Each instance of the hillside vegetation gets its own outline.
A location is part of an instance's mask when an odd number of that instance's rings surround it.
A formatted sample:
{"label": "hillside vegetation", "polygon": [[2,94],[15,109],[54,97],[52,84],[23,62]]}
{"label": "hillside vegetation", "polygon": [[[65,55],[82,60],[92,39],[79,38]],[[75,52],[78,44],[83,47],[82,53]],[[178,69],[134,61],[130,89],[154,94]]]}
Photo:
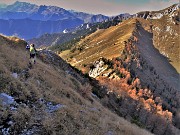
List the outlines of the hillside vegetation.
{"label": "hillside vegetation", "polygon": [[169,63],[168,59],[161,54],[158,49],[155,48],[154,44],[153,29],[150,21],[139,18],[130,19],[123,22],[118,25],[103,30],[99,30],[81,40],[73,47],[69,50],[60,53],[61,57],[84,73],[96,79],[104,89],[105,94],[101,91],[94,91],[97,95],[101,97],[101,102],[107,107],[116,112],[119,116],[123,116],[128,120],[135,123],[140,126],[145,128],[154,133],[159,135],[168,134],[178,135],[180,132],[180,127],[179,123],[180,119],[179,106],[180,101],[178,97],[180,96],[179,85],[179,75],[174,67]]}
{"label": "hillside vegetation", "polygon": [[26,42],[14,37],[7,37],[0,35],[0,101],[0,134],[5,135],[18,134],[23,135],[32,134],[53,135],[51,134],[64,135],[70,135],[74,134],[81,135],[89,135],[93,134],[104,135],[111,135],[109,134],[118,135],[120,134],[125,135],[145,135],[150,133],[126,121],[101,105],[99,101],[100,99],[91,92],[94,87],[90,84],[88,79],[83,77],[67,64],[53,52],[45,50],[39,50],[37,62],[31,69],[28,66],[29,53],[25,51]]}
{"label": "hillside vegetation", "polygon": [[[175,4],[175,5],[159,11],[155,11],[149,12],[150,11],[145,12],[141,12],[137,13],[137,16],[144,19],[149,20],[144,23],[142,22],[143,27],[150,27],[148,28],[153,34],[153,42],[154,46],[158,49],[161,54],[164,55],[178,72],[180,72],[179,69],[180,65],[179,58],[180,60],[179,53],[179,38],[180,38],[178,33],[179,31],[179,11],[178,4]],[[78,41],[82,49],[84,45],[79,42],[79,40],[86,41],[86,44],[91,44],[89,40],[88,42],[86,37],[86,39],[82,38],[78,38],[78,40],[74,40],[66,42],[63,44],[59,42],[58,48],[57,45],[56,45],[50,49],[57,51],[60,50],[60,51],[69,49],[71,46],[75,46]],[[98,27],[101,29],[105,29],[118,24],[124,19],[117,17],[108,22],[103,23],[99,23],[98,26],[110,26],[108,27]],[[124,28],[121,29],[121,25],[119,28],[121,32],[122,31],[126,28],[128,29],[131,18],[135,18],[133,17],[135,16],[129,16],[130,19],[126,20],[128,21],[124,21]],[[125,33],[122,33],[118,32],[120,38]],[[108,44],[105,39],[101,44]],[[64,47],[64,45],[69,47],[65,49]],[[114,33],[109,33],[113,36]],[[109,42],[110,38],[106,40]],[[98,43],[102,41],[100,41],[95,42]],[[90,34],[93,32],[95,31],[91,31]],[[83,36],[87,36],[86,34]],[[61,47],[64,48],[62,50]],[[119,44],[121,47],[122,45]],[[87,39],[90,40],[92,39]]]}

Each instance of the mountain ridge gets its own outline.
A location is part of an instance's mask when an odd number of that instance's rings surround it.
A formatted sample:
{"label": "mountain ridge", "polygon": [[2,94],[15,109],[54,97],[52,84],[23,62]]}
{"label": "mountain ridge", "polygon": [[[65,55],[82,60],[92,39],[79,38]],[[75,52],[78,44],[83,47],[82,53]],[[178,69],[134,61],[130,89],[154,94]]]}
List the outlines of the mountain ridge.
{"label": "mountain ridge", "polygon": [[[150,19],[147,14],[146,16],[143,12],[142,16],[137,17],[137,18],[141,18],[150,21],[147,23],[142,25],[145,25],[143,26],[149,25],[149,32],[150,30],[153,34],[153,38],[154,46],[158,49],[160,53],[169,59],[169,61],[179,73],[180,71],[179,66],[180,68],[179,55],[179,45],[178,47],[179,41],[179,36],[178,31],[180,22],[179,21],[178,12],[179,14],[179,9],[177,9],[178,5],[176,4],[174,5],[169,7],[162,10],[160,11],[162,12],[156,11],[158,12],[153,11],[154,15],[157,16],[157,14],[164,14],[164,15],[160,17],[162,18]],[[115,19],[119,23],[115,23],[115,25],[117,25],[122,22],[119,22],[118,21],[120,19],[121,19],[124,17],[122,16],[118,16],[113,18],[114,21]],[[135,18],[133,17],[128,15],[127,18],[125,18],[123,19],[131,21],[131,18]],[[169,12],[165,14],[168,10]],[[127,21],[126,21],[127,23],[129,22]],[[108,28],[107,26],[106,28]]]}
{"label": "mountain ridge", "polygon": [[[13,35],[24,38],[24,39],[28,39],[32,37],[35,37],[40,36],[45,33],[54,33],[62,31],[66,28],[68,27],[72,28],[73,27],[77,27],[78,25],[84,23],[79,19],[67,19],[56,21],[40,21],[28,19],[12,19],[10,20],[1,20],[0,23],[1,24],[0,27],[1,32],[7,35]],[[8,26],[8,30],[7,28]],[[72,23],[73,22],[75,23]]]}
{"label": "mountain ridge", "polygon": [[[178,112],[179,104],[178,96],[180,95],[179,86],[179,75],[169,62],[153,45],[153,35],[151,26],[149,20],[145,20],[141,18],[133,18],[125,21],[116,26],[113,26],[107,29],[99,30],[76,43],[70,50],[60,53],[60,56],[72,65],[84,73],[98,80],[100,84],[108,90],[109,96],[109,100],[114,99],[114,102],[107,101],[105,104],[118,114],[126,118],[131,121],[135,117],[141,126],[144,125],[147,129],[156,134],[179,134],[179,110]],[[144,110],[149,110],[142,115],[138,108],[136,112],[130,108],[137,108],[142,102],[145,106],[139,108],[147,108]],[[166,129],[164,132],[164,125],[165,125]],[[161,63],[162,67],[158,65]],[[116,99],[118,100],[116,104]]]}

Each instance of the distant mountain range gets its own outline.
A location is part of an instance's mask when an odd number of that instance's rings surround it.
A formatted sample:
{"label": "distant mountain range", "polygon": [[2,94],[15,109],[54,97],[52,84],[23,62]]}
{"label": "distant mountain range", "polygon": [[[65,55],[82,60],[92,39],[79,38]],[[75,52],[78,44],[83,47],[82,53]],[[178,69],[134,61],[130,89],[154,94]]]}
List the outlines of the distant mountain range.
{"label": "distant mountain range", "polygon": [[87,23],[83,24],[80,26],[73,29],[67,29],[60,33],[47,34],[43,34],[43,35],[37,38],[32,38],[34,39],[27,40],[29,44],[34,43],[32,44],[36,44],[36,47],[46,47],[51,46],[50,48],[54,50],[64,50],[69,48],[68,44],[70,43],[74,43],[74,42],[78,41],[88,35],[94,32],[98,29],[106,29],[110,27],[110,26],[114,26],[123,21],[116,17],[112,18],[110,18],[107,20],[102,22],[94,23]]}
{"label": "distant mountain range", "polygon": [[43,34],[47,33],[51,33],[62,32],[64,29],[77,27],[78,26],[84,23],[91,23],[100,22],[105,20],[109,18],[109,17],[100,14],[98,15],[89,14],[81,12],[69,11],[59,7],[53,6],[47,6],[43,5],[39,6],[37,5],[24,2],[18,2],[18,1],[11,5],[2,5],[1,3],[0,10],[0,33],[2,33],[6,35],[14,35],[27,39],[38,37]]}

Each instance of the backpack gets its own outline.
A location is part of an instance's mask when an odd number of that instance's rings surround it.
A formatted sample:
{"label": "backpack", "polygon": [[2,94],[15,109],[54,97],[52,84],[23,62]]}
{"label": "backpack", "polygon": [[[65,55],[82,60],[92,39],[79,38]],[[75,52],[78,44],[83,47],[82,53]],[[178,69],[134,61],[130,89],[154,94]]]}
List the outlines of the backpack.
{"label": "backpack", "polygon": [[26,45],[26,49],[29,50],[30,48],[30,46],[28,45]]}

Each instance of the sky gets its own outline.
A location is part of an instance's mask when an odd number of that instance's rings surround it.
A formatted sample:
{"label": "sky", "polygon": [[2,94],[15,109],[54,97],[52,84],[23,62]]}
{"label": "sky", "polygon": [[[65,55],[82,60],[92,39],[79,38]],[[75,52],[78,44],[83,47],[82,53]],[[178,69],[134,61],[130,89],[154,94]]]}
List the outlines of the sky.
{"label": "sky", "polygon": [[[40,5],[47,5],[56,6],[69,10],[81,11],[83,12],[95,14],[101,14],[110,16],[117,15],[123,13],[129,13],[133,14],[142,11],[155,11],[160,10],[179,2],[179,0],[19,0],[17,1],[21,1],[35,4]],[[11,4],[15,2],[16,0],[0,0],[0,3]]]}

